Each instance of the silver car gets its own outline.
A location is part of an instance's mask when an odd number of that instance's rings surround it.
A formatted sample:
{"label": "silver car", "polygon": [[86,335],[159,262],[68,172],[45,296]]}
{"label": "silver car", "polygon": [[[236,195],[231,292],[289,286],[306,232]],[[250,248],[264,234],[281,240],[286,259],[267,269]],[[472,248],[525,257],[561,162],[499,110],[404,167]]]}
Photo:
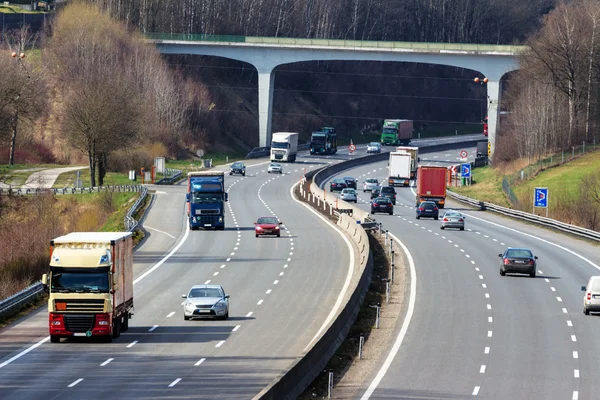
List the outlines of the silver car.
{"label": "silver car", "polygon": [[441,225],[440,227],[442,230],[446,228],[456,228],[462,231],[465,227],[465,221],[466,217],[460,213],[456,211],[448,210],[443,216],[441,221]]}
{"label": "silver car", "polygon": [[357,193],[355,189],[350,188],[346,188],[341,191],[340,198],[341,199],[348,202],[352,202],[357,203]]}
{"label": "silver car", "polygon": [[282,174],[282,165],[278,163],[270,163],[270,164],[267,171],[269,173],[277,173]]}
{"label": "silver car", "polygon": [[372,142],[367,145],[367,153],[381,153],[381,144],[378,142]]}
{"label": "silver car", "polygon": [[184,311],[184,320],[189,320],[193,318],[211,317],[226,320],[229,315],[229,300],[230,296],[225,294],[223,287],[219,285],[194,285],[187,295],[181,295],[185,300],[183,305]]}
{"label": "silver car", "polygon": [[378,187],[379,185],[378,179],[374,178],[366,178],[363,184],[363,192],[372,191],[373,189]]}

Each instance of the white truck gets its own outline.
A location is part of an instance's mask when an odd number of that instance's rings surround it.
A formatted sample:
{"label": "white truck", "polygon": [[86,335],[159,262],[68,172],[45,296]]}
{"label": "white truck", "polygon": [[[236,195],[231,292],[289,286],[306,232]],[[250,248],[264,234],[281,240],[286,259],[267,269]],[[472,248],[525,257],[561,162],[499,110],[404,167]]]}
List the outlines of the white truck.
{"label": "white truck", "polygon": [[417,170],[420,159],[418,155],[418,147],[401,146],[396,148],[396,152],[406,152],[411,154],[411,173],[410,178],[414,180],[415,179],[416,179]]}
{"label": "white truck", "polygon": [[411,154],[406,152],[390,152],[388,165],[389,171],[388,186],[395,186],[400,185],[405,186],[409,186],[410,182],[411,170]]}
{"label": "white truck", "polygon": [[295,162],[297,156],[298,146],[298,140],[299,134],[290,132],[279,132],[273,133],[272,137],[270,159],[272,161],[276,161]]}

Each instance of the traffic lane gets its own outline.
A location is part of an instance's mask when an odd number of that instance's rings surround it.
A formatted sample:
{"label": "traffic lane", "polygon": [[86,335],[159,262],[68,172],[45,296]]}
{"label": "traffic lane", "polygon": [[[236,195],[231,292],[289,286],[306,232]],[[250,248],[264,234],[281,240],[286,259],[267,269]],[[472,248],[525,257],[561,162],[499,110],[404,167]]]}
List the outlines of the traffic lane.
{"label": "traffic lane", "polygon": [[[547,267],[539,268],[554,283],[548,284],[538,272],[538,279],[532,279],[526,276],[510,275],[503,277],[499,275],[500,261],[497,255],[501,251],[502,245],[489,235],[479,234],[475,231],[463,231],[446,229],[442,234],[465,250],[466,254],[485,279],[492,306],[490,314],[494,319],[490,329],[493,333],[489,351],[490,355],[479,393],[494,398],[553,398],[554,392],[570,396],[574,388],[564,383],[573,376],[571,329],[566,323],[565,315],[557,298],[561,294],[550,290],[555,284],[555,276],[550,275]],[[440,229],[437,221],[434,227]],[[512,243],[503,243],[508,247]]]}
{"label": "traffic lane", "polygon": [[[176,199],[181,196],[185,200],[185,194],[181,193],[182,187],[160,187],[156,189],[160,192],[153,195],[153,199],[144,217],[140,222],[147,230],[147,237],[134,250],[134,276],[138,276],[151,267],[157,262],[177,244],[176,239],[182,235],[183,229],[181,214],[183,210],[183,204]],[[45,303],[37,310],[25,317],[18,320],[0,331],[0,364],[32,345],[41,341],[48,335],[48,319],[47,306]],[[153,231],[147,227],[161,227],[160,232]]]}
{"label": "traffic lane", "polygon": [[[414,216],[408,210],[400,209],[397,216],[377,216],[387,229],[400,238],[410,251],[415,262],[417,278],[417,299],[411,323],[401,349],[372,397],[377,398],[465,397],[470,395],[479,378],[480,366],[485,363],[485,354],[478,350],[484,348],[488,340],[487,336],[488,326],[486,300],[478,275],[459,248],[435,235],[436,221],[413,220]],[[404,254],[396,247],[396,254]],[[396,334],[401,327],[398,323]],[[372,377],[379,371],[373,371]]]}
{"label": "traffic lane", "polygon": [[[55,376],[68,376],[73,373],[73,365],[96,365],[102,362],[98,357],[98,349],[110,354],[111,350],[107,351],[107,347],[118,354],[124,346],[128,335],[124,335],[110,345],[89,343],[85,341],[69,340],[73,343],[53,344],[45,344],[5,367],[12,375],[15,370],[28,378],[18,380],[25,386],[36,387],[43,392],[49,380],[53,380]],[[220,249],[223,235],[231,235],[232,232],[217,232],[223,234],[218,236],[209,235],[199,245],[195,245],[192,241],[188,242],[189,251],[185,242],[179,252],[162,264],[161,268],[148,275],[134,287],[134,295],[135,315],[129,324],[133,328],[143,325],[150,327],[156,324],[157,312],[165,303],[165,297],[172,298],[168,292],[169,285],[189,273],[189,264],[197,262],[198,249],[206,249],[205,257],[213,257]],[[73,351],[80,354],[77,363],[69,358]],[[154,320],[150,322],[145,321],[144,312],[149,313]],[[5,385],[4,374],[0,378],[0,386]],[[55,364],[52,369],[47,369],[47,363]],[[83,366],[77,370],[83,373],[85,369]],[[28,370],[29,374],[23,374],[23,369]],[[180,293],[174,296],[180,298]],[[190,256],[188,252],[195,255]]]}

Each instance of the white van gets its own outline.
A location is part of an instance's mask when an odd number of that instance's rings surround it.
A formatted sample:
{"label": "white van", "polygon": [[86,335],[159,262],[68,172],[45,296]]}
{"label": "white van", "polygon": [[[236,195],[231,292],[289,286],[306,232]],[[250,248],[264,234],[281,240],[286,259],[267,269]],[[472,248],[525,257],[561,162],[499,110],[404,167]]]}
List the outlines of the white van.
{"label": "white van", "polygon": [[600,312],[600,276],[592,276],[589,280],[587,286],[582,286],[581,290],[585,292],[584,298],[583,309],[583,313],[588,316],[590,312]]}

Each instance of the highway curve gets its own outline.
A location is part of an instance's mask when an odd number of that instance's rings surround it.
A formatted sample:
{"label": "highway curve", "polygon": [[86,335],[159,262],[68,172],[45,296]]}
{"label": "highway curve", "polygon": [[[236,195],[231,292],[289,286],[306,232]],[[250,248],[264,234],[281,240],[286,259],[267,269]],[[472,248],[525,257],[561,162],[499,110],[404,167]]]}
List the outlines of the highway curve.
{"label": "highway curve", "polygon": [[[600,343],[595,339],[600,320],[599,316],[584,316],[582,312],[583,295],[579,288],[593,275],[600,275],[600,252],[596,246],[564,235],[487,212],[470,209],[451,200],[445,209],[457,209],[467,215],[466,230],[440,230],[440,221],[415,218],[415,195],[412,188],[397,188],[397,205],[392,216],[377,214],[374,218],[404,243],[414,260],[417,286],[414,307],[408,328],[397,353],[390,356],[391,363],[378,371],[373,371],[361,399],[433,399],[482,397],[492,399],[596,399],[600,384],[596,378],[595,363],[600,355]],[[529,248],[539,257],[537,278],[515,275],[499,276],[500,260],[498,256],[508,246]],[[346,171],[342,174],[363,178],[368,177],[386,178],[386,161]],[[422,163],[447,165],[457,163],[455,150],[422,155]],[[368,211],[368,197],[361,192],[361,207]],[[402,337],[400,320],[394,337]]]}
{"label": "highway curve", "polygon": [[[117,398],[251,398],[291,363],[314,337],[328,318],[345,282],[350,258],[348,248],[342,237],[313,212],[292,200],[290,189],[300,178],[302,171],[364,154],[364,146],[359,146],[356,154],[350,157],[346,151],[332,157],[302,156],[296,164],[284,165],[284,175],[266,174],[266,161],[253,161],[245,178],[225,176],[230,198],[225,231],[188,231],[185,222],[185,185],[156,187],[157,193],[143,224],[150,236],[135,251],[135,312],[129,330],[111,344],[74,340],[50,345],[47,335],[47,313],[45,307],[0,332],[0,388],[3,399],[60,398]],[[230,320],[226,321],[183,321],[181,296],[192,284],[220,283],[231,296]],[[254,238],[253,224],[257,216],[276,214],[288,228],[280,238]],[[461,140],[446,137],[443,142]]]}

